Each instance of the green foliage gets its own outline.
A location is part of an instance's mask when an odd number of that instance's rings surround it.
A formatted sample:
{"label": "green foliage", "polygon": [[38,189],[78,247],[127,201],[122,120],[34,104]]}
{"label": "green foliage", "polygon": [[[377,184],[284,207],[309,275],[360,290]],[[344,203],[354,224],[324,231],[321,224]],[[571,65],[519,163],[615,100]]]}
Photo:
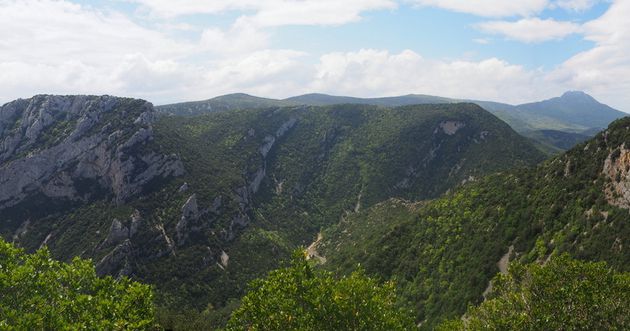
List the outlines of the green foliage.
{"label": "green foliage", "polygon": [[[130,240],[129,253],[122,257],[126,270],[144,282],[157,285],[156,300],[160,306],[172,309],[160,316],[178,316],[179,311],[195,312],[182,318],[172,318],[172,325],[190,326],[188,321],[197,315],[201,325],[209,320],[221,320],[228,306],[244,294],[248,282],[278,267],[281,260],[288,257],[294,248],[311,243],[319,231],[337,223],[341,217],[355,210],[362,210],[391,197],[414,199],[435,198],[472,177],[477,178],[494,171],[533,164],[544,158],[531,144],[494,116],[472,104],[445,104],[401,107],[393,109],[362,105],[244,109],[210,113],[194,117],[162,116],[153,124],[155,139],[143,147],[159,154],[176,154],[181,157],[186,173],[177,179],[152,181],[137,198],[116,206],[106,192],[95,201],[66,201],[52,212],[52,199],[44,197],[36,204],[32,198],[12,210],[0,211],[0,218],[9,219],[0,228],[1,235],[8,239],[19,233],[17,242],[31,252],[45,240],[54,257],[66,261],[75,256],[90,257],[99,262],[117,246],[101,245],[107,236],[114,217],[126,225],[137,209],[142,219]],[[182,206],[193,193],[197,198],[201,217],[190,225],[191,233],[185,243],[179,242],[176,227],[182,216]],[[111,130],[134,123],[112,111],[104,119],[112,122]],[[448,134],[442,126],[450,121],[464,124],[453,134]],[[251,190],[255,176],[262,171],[265,175],[255,193]],[[275,142],[264,156],[261,149],[272,137]],[[220,258],[223,251],[230,256],[228,266],[222,266]],[[131,103],[122,107],[126,114],[134,114],[128,107],[139,107]],[[296,125],[285,131],[280,129],[293,120]],[[181,193],[178,189],[185,181],[189,189]],[[95,183],[86,183],[85,188],[93,188]]]}
{"label": "green foliage", "polygon": [[[308,245],[320,230],[336,223],[340,216],[358,207],[365,208],[393,196],[411,198],[434,198],[472,176],[477,177],[495,171],[534,163],[542,159],[542,155],[524,139],[492,115],[471,104],[413,106],[391,109],[360,105],[343,105],[323,107],[295,107],[217,112],[195,117],[162,117],[155,126],[156,144],[165,153],[178,153],[182,157],[187,173],[179,182],[186,181],[191,185],[188,193],[176,195],[176,185],[145,199],[135,208],[153,213],[170,235],[181,215],[181,206],[192,192],[196,193],[201,207],[210,206],[216,197],[223,197],[220,213],[207,221],[213,225],[186,245],[178,248],[177,255],[141,266],[141,273],[147,282],[158,284],[168,295],[159,298],[170,306],[204,311],[210,302],[218,311],[230,300],[242,296],[248,282],[278,267],[278,262],[299,245]],[[231,227],[231,220],[241,207],[234,190],[250,185],[252,175],[262,168],[266,174],[257,193],[250,197],[252,209],[247,213],[251,222],[245,230],[241,230],[233,241],[227,242],[216,236]],[[277,129],[292,119],[296,119],[295,126],[278,137],[266,157],[261,157],[260,148],[267,136],[276,136]],[[223,270],[213,261],[205,265],[200,257],[208,254],[207,246],[213,252],[226,251],[230,257],[229,266]],[[439,125],[448,121],[456,121],[466,124],[453,135],[445,134]]]}
{"label": "green foliage", "polygon": [[439,330],[624,330],[630,329],[630,273],[615,273],[604,263],[584,262],[572,259],[567,254],[552,258],[544,266],[536,263],[525,266],[517,264],[511,266],[508,275],[499,274],[494,280],[494,291],[491,299],[487,300],[477,307],[470,307],[464,318],[446,322],[440,326]]}
{"label": "green foliage", "polygon": [[517,106],[489,101],[467,100],[460,100],[434,96],[413,94],[401,96],[377,98],[360,98],[319,94],[307,94],[280,100],[262,98],[239,93],[226,95],[203,101],[173,104],[155,107],[162,113],[187,116],[219,111],[230,111],[240,109],[282,107],[299,105],[326,106],[347,104],[364,105],[372,105],[384,107],[395,107],[426,104],[444,104],[466,102],[472,102],[487,110],[507,123],[516,131],[530,138],[544,153],[557,154],[570,148],[601,130],[614,120],[625,116],[625,114],[600,103],[591,97],[580,92],[568,92],[561,97]]}
{"label": "green foliage", "polygon": [[[464,189],[428,203],[413,203],[397,200],[387,201],[361,213],[353,215],[337,227],[325,232],[322,253],[328,260],[325,267],[344,274],[349,273],[359,262],[369,275],[395,280],[401,300],[399,304],[406,307],[413,307],[417,314],[416,321],[424,321],[423,328],[430,329],[442,318],[462,315],[469,302],[477,302],[489,281],[497,272],[495,264],[507,249],[511,216],[504,208],[486,209],[482,203],[494,192],[468,184]],[[495,201],[506,200],[511,192],[506,191],[504,196],[497,196]],[[497,223],[496,219],[504,219],[503,223]],[[503,178],[496,176],[494,181]]]}
{"label": "green foliage", "polygon": [[26,254],[20,249],[0,239],[0,330],[75,330],[82,329],[105,330],[140,330],[154,327],[153,293],[150,287],[124,278],[116,280],[111,277],[98,278],[91,261],[76,258],[70,263],[64,263],[53,260],[47,249],[41,249],[33,254]]}
{"label": "green foliage", "polygon": [[526,263],[566,252],[579,259],[604,262],[619,271],[630,271],[630,246],[621,244],[624,238],[630,237],[630,225],[627,221],[628,210],[609,204],[605,189],[611,180],[603,171],[605,160],[616,155],[622,145],[630,143],[630,119],[615,121],[606,132],[562,155],[531,169],[519,169],[486,177],[470,183],[440,198],[420,205],[390,201],[351,216],[337,226],[324,233],[325,243],[321,253],[328,258],[327,268],[346,274],[359,262],[369,275],[396,280],[402,305],[415,307],[418,321],[424,321],[423,328],[432,329],[442,318],[453,318],[463,315],[468,304],[479,304],[490,279],[498,272],[496,263],[512,244],[518,254],[514,257]]}
{"label": "green foliage", "polygon": [[161,113],[165,114],[181,116],[195,116],[211,112],[228,111],[243,109],[265,108],[294,106],[302,103],[292,102],[288,100],[280,100],[257,97],[241,93],[234,93],[213,98],[208,100],[179,103],[166,105],[156,106],[156,110]]}
{"label": "green foliage", "polygon": [[303,252],[295,251],[289,267],[270,272],[267,278],[255,281],[251,284],[252,289],[242,300],[241,307],[232,315],[226,330],[404,330],[414,328],[413,320],[407,312],[395,308],[394,284],[388,283],[381,286],[373,279],[366,277],[360,270],[336,281],[330,273],[313,269],[306,260]]}
{"label": "green foliage", "polygon": [[552,151],[555,149],[555,154],[569,149],[574,146],[591,138],[590,135],[582,133],[569,132],[558,130],[535,130],[531,131],[522,132],[523,135],[532,139],[543,145]]}

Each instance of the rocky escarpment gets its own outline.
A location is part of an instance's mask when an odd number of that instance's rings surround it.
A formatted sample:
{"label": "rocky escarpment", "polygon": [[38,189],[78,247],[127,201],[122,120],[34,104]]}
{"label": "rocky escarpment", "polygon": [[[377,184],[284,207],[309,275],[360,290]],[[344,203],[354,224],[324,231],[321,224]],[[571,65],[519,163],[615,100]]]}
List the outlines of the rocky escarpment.
{"label": "rocky escarpment", "polygon": [[97,256],[105,254],[101,259],[97,261],[96,269],[99,274],[111,274],[119,276],[123,275],[127,276],[134,273],[134,265],[141,261],[151,261],[164,256],[175,255],[175,243],[167,234],[164,228],[163,224],[149,222],[142,217],[140,211],[134,210],[132,214],[126,219],[113,219],[106,237],[102,242],[95,247],[93,254]]}
{"label": "rocky escarpment", "polygon": [[609,179],[609,183],[605,186],[605,192],[608,203],[626,209],[630,209],[630,150],[626,149],[625,143],[618,148],[610,152],[604,163],[603,170],[604,175]]}
{"label": "rocky escarpment", "polygon": [[[452,154],[455,148],[457,154],[469,148],[473,144],[477,145],[488,143],[487,139],[493,136],[492,132],[485,130],[466,130],[467,124],[462,121],[456,121],[449,120],[440,122],[434,128],[429,141],[430,147],[424,156],[413,164],[410,164],[405,168],[404,177],[397,182],[393,187],[395,189],[408,189],[414,185],[418,180],[427,180],[421,177],[436,167],[435,162],[439,163],[444,162],[442,153]],[[467,161],[467,157],[463,157],[456,163],[452,164],[448,173],[448,178],[461,178],[462,184],[475,178],[472,174],[476,169],[471,169],[467,172],[462,170]],[[461,143],[454,148],[447,145],[449,141],[453,141],[454,137],[461,139]]]}
{"label": "rocky escarpment", "polygon": [[182,163],[176,155],[163,155],[147,147],[153,138],[152,124],[154,117],[153,105],[145,101],[107,96],[60,96],[40,95],[27,100],[20,99],[0,107],[0,210],[14,206],[31,196],[42,195],[48,198],[75,201],[87,201],[99,194],[111,197],[118,204],[142,192],[145,186],[155,179],[181,175],[184,171]]}
{"label": "rocky escarpment", "polygon": [[[297,118],[291,117],[276,128],[274,133],[265,136],[257,149],[260,159],[255,171],[250,173],[244,172],[243,177],[245,185],[232,189],[234,195],[232,197],[235,201],[236,210],[229,211],[229,223],[218,231],[221,241],[231,241],[235,239],[238,230],[246,227],[250,222],[250,214],[254,207],[253,198],[259,190],[263,181],[267,175],[267,161],[270,152],[279,140],[297,124]],[[191,235],[198,234],[209,228],[221,214],[220,208],[223,204],[223,198],[219,196],[215,197],[210,205],[202,208],[198,203],[197,195],[193,192],[181,207],[181,216],[175,227],[176,232],[175,237],[178,246],[185,245]],[[186,183],[179,188],[179,193],[185,193],[190,186]],[[255,129],[248,129],[248,136],[252,137]]]}
{"label": "rocky escarpment", "polygon": [[262,158],[262,165],[254,173],[247,175],[246,181],[248,185],[239,188],[235,190],[239,206],[239,211],[232,219],[228,228],[222,230],[223,239],[230,241],[235,238],[235,232],[237,228],[242,228],[248,225],[250,221],[248,215],[253,206],[251,199],[258,191],[263,180],[267,174],[267,158],[269,153],[275,145],[277,140],[281,138],[291,129],[297,124],[297,118],[291,117],[276,130],[275,135],[267,135],[262,142],[258,150]]}

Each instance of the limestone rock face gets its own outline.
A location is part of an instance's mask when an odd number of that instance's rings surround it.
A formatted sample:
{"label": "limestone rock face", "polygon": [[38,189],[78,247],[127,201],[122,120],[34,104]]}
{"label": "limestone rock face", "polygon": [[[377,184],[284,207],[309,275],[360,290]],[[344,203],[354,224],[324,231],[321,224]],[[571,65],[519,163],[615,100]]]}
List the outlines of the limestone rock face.
{"label": "limestone rock face", "polygon": [[128,221],[121,221],[117,219],[113,219],[107,237],[99,245],[96,249],[101,249],[110,247],[119,244],[127,239],[131,239],[138,231],[142,218],[139,211],[135,210]]}
{"label": "limestone rock face", "polygon": [[126,239],[124,242],[117,246],[108,254],[99,261],[96,266],[96,270],[99,275],[103,275],[107,274],[119,276],[129,276],[132,272],[131,261],[133,257],[133,247],[130,240]]}
{"label": "limestone rock face", "polygon": [[11,207],[31,196],[41,194],[49,198],[76,201],[87,201],[97,192],[110,196],[113,201],[121,203],[142,192],[145,185],[155,179],[182,175],[184,171],[182,163],[177,155],[162,155],[145,147],[153,138],[152,122],[154,118],[153,106],[147,101],[107,96],[60,96],[40,95],[27,100],[20,99],[0,107],[0,209]]}
{"label": "limestone rock face", "polygon": [[196,193],[190,196],[182,207],[182,215],[179,221],[176,226],[177,242],[180,245],[184,244],[188,236],[191,229],[191,223],[199,219],[200,213],[197,202]]}
{"label": "limestone rock face", "polygon": [[168,255],[176,255],[174,241],[166,234],[162,223],[153,223],[143,220],[139,210],[134,210],[130,216],[122,220],[114,219],[111,224],[106,238],[99,244],[95,248],[94,253],[105,254],[96,265],[97,272],[102,275],[106,274],[119,275],[117,276],[134,274],[134,265],[138,260],[150,261]]}
{"label": "limestone rock face", "polygon": [[605,188],[605,193],[609,204],[617,206],[621,208],[630,209],[630,150],[626,149],[625,143],[623,145],[611,152],[606,159],[603,168],[603,173],[609,180],[609,181]]}
{"label": "limestone rock face", "polygon": [[110,245],[117,244],[122,241],[129,238],[129,229],[125,226],[118,219],[114,219],[111,224],[108,236],[104,242],[105,245]]}
{"label": "limestone rock face", "polygon": [[440,127],[445,134],[449,135],[453,135],[462,128],[465,127],[465,123],[457,121],[445,121],[440,123]]}

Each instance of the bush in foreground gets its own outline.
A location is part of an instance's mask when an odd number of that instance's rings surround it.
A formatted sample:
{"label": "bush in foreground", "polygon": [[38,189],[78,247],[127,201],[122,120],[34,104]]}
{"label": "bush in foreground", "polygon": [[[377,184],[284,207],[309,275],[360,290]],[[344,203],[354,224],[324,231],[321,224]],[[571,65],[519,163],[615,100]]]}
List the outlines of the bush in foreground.
{"label": "bush in foreground", "polygon": [[88,329],[95,330],[146,329],[154,326],[153,292],[150,287],[125,278],[97,277],[92,261],[76,258],[70,263],[59,262],[51,258],[49,251],[45,247],[32,254],[28,254],[0,238],[0,330],[69,330]]}
{"label": "bush in foreground", "polygon": [[413,320],[410,314],[395,307],[395,289],[392,283],[380,285],[373,279],[367,277],[360,270],[348,276],[337,280],[329,272],[314,270],[306,260],[302,252],[295,252],[289,267],[270,272],[267,278],[252,282],[252,290],[243,298],[241,307],[234,312],[228,324],[228,330],[406,330],[414,327]]}
{"label": "bush in foreground", "polygon": [[575,260],[565,254],[557,257],[553,257],[544,266],[536,263],[526,266],[516,264],[511,266],[508,275],[498,275],[494,281],[494,292],[491,299],[487,300],[477,307],[471,307],[463,319],[449,321],[442,324],[439,330],[630,330],[630,273],[616,273],[607,267],[605,263],[586,262]]}

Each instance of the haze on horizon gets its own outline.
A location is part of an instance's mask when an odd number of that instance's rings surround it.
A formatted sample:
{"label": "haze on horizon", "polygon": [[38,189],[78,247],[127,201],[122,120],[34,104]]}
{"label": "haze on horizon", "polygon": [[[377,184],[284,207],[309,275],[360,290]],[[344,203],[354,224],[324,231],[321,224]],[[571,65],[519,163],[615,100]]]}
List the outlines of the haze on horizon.
{"label": "haze on horizon", "polygon": [[374,97],[409,94],[425,94],[464,99],[490,100],[516,104],[558,96],[567,90],[582,90],[616,109],[630,111],[630,15],[630,0],[483,0],[471,1],[449,0],[269,0],[180,0],[0,0],[0,103],[37,94],[106,94],[144,98],[157,104],[204,99],[223,94],[241,92],[266,97],[281,98],[313,92],[362,97]]}

